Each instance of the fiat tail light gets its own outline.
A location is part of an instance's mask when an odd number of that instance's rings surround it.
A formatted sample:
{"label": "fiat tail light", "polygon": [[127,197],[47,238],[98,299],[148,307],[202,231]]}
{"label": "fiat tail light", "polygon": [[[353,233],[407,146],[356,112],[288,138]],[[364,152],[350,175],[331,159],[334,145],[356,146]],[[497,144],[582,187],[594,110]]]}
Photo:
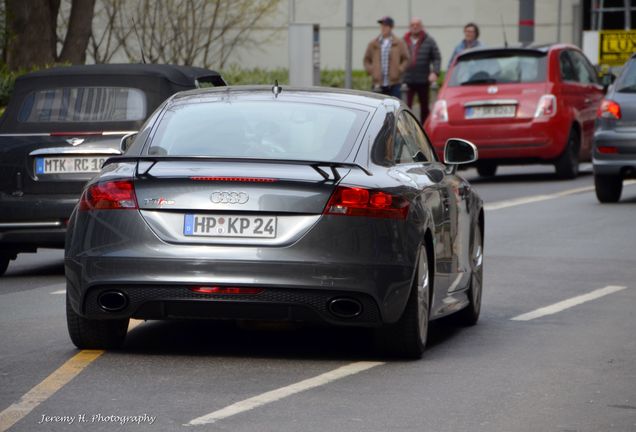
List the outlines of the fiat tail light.
{"label": "fiat tail light", "polygon": [[557,110],[557,103],[556,96],[551,94],[547,94],[540,97],[534,116],[535,118],[546,117],[552,117],[556,114]]}
{"label": "fiat tail light", "polygon": [[448,122],[448,113],[447,104],[445,100],[441,99],[436,101],[433,108],[431,115],[433,121],[440,122]]}

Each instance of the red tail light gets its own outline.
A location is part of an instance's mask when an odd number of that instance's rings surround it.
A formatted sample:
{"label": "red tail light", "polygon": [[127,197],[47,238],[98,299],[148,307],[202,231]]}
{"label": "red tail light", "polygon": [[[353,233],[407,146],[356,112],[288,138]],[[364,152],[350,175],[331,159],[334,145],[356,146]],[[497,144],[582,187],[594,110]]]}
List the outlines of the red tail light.
{"label": "red tail light", "polygon": [[608,118],[621,119],[622,115],[620,105],[614,101],[608,99],[604,99],[599,107],[597,111],[597,118]]}
{"label": "red tail light", "polygon": [[618,148],[613,146],[598,146],[597,148],[599,153],[606,154],[617,154],[618,152]]}
{"label": "red tail light", "polygon": [[377,191],[359,188],[339,186],[335,190],[325,208],[324,214],[334,215],[371,217],[395,219],[404,219],[407,217],[409,205],[408,201],[402,197],[396,195],[392,195],[382,191]]}
{"label": "red tail light", "polygon": [[437,100],[434,105],[431,116],[432,116],[432,120],[439,122],[448,122],[448,112],[447,105],[446,101],[442,99],[443,100]]}
{"label": "red tail light", "polygon": [[189,289],[195,293],[204,294],[218,294],[241,295],[252,295],[259,294],[265,290],[263,288],[241,287],[225,287],[213,286],[207,287],[201,286],[203,287],[194,287]]}
{"label": "red tail light", "polygon": [[80,200],[79,209],[83,211],[95,209],[137,209],[138,207],[133,181],[128,180],[121,181],[111,181],[94,184],[84,191]]}
{"label": "red tail light", "polygon": [[557,111],[557,101],[555,96],[551,94],[547,94],[540,97],[534,116],[535,118],[542,117],[551,117],[555,115]]}

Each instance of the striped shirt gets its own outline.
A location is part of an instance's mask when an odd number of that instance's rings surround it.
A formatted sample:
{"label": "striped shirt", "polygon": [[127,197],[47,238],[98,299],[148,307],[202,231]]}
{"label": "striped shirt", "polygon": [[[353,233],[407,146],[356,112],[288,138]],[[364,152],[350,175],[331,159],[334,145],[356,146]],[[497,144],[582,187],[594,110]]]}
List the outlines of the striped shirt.
{"label": "striped shirt", "polygon": [[386,38],[379,37],[379,40],[381,48],[381,60],[382,82],[382,86],[389,86],[389,56],[391,48],[392,42],[392,37]]}

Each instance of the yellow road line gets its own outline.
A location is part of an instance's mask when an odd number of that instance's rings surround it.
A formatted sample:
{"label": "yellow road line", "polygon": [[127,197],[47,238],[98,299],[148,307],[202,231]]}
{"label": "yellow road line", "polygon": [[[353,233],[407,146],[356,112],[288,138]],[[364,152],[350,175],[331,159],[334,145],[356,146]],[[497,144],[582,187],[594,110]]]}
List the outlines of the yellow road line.
{"label": "yellow road line", "polygon": [[[59,368],[21,397],[19,401],[11,405],[0,413],[0,432],[5,432],[15,424],[27,415],[38,406],[49,398],[78,375],[89,365],[103,354],[105,350],[82,350],[66,362]],[[140,324],[143,321],[131,320],[128,331]]]}

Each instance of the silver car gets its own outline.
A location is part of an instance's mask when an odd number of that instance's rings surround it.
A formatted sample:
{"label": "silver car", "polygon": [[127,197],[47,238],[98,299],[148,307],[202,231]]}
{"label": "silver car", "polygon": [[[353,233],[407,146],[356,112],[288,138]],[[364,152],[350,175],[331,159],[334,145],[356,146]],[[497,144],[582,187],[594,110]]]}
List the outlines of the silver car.
{"label": "silver car", "polygon": [[603,203],[618,202],[622,192],[623,180],[627,178],[636,178],[636,54],[634,54],[623,68],[619,76],[609,90],[598,111],[592,156],[596,194],[599,201]]}
{"label": "silver car", "polygon": [[456,174],[456,164],[474,162],[477,156],[473,144],[459,139],[448,140],[444,163],[440,162],[416,118],[400,100],[370,93],[317,88],[305,89],[274,87],[233,87],[182,92],[169,99],[149,119],[136,136],[121,141],[127,153],[107,161],[100,174],[87,185],[69,223],[65,255],[68,329],[73,343],[80,348],[108,348],[122,346],[130,319],[202,319],[316,321],[338,326],[374,327],[377,343],[389,355],[420,357],[426,344],[429,321],[454,313],[464,325],[476,324],[481,308],[484,218],[482,201],[465,180]]}

